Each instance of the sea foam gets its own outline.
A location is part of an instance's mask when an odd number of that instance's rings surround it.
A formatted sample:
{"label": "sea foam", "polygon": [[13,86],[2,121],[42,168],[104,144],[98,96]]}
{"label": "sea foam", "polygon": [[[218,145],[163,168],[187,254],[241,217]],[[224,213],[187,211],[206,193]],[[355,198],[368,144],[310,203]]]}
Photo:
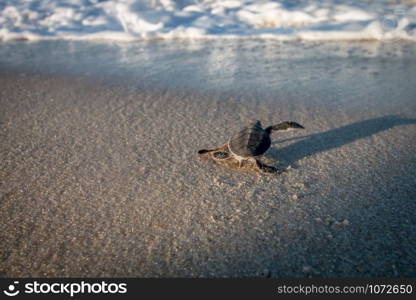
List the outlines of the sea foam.
{"label": "sea foam", "polygon": [[127,41],[158,38],[233,38],[252,37],[282,40],[375,40],[383,41],[402,40],[416,41],[416,1],[406,0],[393,4],[389,1],[341,1],[335,0],[313,1],[259,1],[237,0],[184,0],[180,1],[164,0],[68,0],[64,1],[48,0],[3,0],[0,4],[0,41],[16,40],[71,39],[80,40],[91,39],[103,39]]}

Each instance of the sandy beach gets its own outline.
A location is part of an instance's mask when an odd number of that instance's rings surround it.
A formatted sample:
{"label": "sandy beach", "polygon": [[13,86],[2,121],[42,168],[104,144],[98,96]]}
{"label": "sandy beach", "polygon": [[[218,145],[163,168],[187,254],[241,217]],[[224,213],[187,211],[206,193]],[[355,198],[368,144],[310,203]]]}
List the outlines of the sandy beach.
{"label": "sandy beach", "polygon": [[[208,41],[173,49],[162,44],[126,45],[127,53],[139,53],[135,60],[123,62],[120,48],[114,55],[120,59],[111,62],[112,49],[93,52],[96,61],[85,67],[81,49],[100,45],[46,44],[1,44],[0,104],[0,277],[408,277],[416,275],[416,100],[414,45],[392,46],[302,46],[306,56],[299,56],[297,44],[266,47],[261,43],[256,56],[249,56],[256,43],[235,42],[235,56],[207,55],[221,49],[218,44]],[[291,119],[300,123],[307,129],[274,134],[272,147],[263,160],[286,169],[281,175],[272,175],[229,169],[197,155],[199,149],[219,146],[250,119],[260,119],[266,126]],[[70,49],[47,57],[39,49],[43,47]],[[159,69],[150,67],[155,60],[160,60]],[[24,62],[18,57],[32,57]],[[210,59],[209,70],[204,63]],[[375,55],[370,50],[382,51]]]}

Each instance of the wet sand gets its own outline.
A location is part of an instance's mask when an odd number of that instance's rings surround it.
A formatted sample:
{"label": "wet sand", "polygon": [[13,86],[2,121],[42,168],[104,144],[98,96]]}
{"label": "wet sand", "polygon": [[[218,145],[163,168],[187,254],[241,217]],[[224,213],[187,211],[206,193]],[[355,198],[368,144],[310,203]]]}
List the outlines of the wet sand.
{"label": "wet sand", "polygon": [[[42,75],[10,69],[0,74],[0,274],[4,277],[264,277],[386,277],[415,276],[416,264],[416,184],[416,123],[415,86],[406,80],[414,71],[402,72],[400,67],[372,77],[368,83],[350,88],[348,94],[339,89],[329,93],[322,84],[313,89],[301,88],[296,96],[292,93],[268,95],[264,99],[237,97],[232,93],[211,93],[177,89],[132,89],[120,83],[109,83],[74,75]],[[264,160],[287,169],[281,175],[264,175],[246,170],[230,169],[197,156],[198,149],[221,145],[249,119],[260,119],[266,125],[292,119],[306,126],[305,130],[273,134],[273,144]],[[318,74],[323,82],[332,76],[323,72]],[[341,103],[345,97],[348,105]]]}

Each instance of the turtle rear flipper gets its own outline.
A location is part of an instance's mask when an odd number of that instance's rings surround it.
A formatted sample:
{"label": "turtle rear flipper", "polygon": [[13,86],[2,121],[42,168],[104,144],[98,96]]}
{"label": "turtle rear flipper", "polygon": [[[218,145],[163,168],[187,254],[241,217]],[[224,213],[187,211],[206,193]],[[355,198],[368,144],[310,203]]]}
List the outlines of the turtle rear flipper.
{"label": "turtle rear flipper", "polygon": [[217,151],[212,153],[213,158],[217,160],[225,160],[230,158],[230,154],[229,152],[221,151]]}
{"label": "turtle rear flipper", "polygon": [[198,151],[198,155],[199,154],[201,155],[209,153],[213,151],[216,151],[217,149],[210,150],[208,149],[202,149]]}
{"label": "turtle rear flipper", "polygon": [[198,151],[199,156],[200,155],[204,155],[210,153],[211,153],[212,157],[217,160],[225,160],[230,158],[231,156],[229,152],[225,151],[223,151],[223,147],[219,147],[221,148],[209,149],[203,149]]}
{"label": "turtle rear flipper", "polygon": [[221,151],[222,153],[223,147],[217,147],[219,148],[209,149],[202,149],[197,152],[199,153],[197,154],[202,155],[218,151]]}
{"label": "turtle rear flipper", "polygon": [[260,160],[256,159],[255,159],[257,167],[263,172],[268,173],[275,174],[275,173],[279,174],[283,172],[282,171],[275,167],[271,166],[269,166],[261,162]]}

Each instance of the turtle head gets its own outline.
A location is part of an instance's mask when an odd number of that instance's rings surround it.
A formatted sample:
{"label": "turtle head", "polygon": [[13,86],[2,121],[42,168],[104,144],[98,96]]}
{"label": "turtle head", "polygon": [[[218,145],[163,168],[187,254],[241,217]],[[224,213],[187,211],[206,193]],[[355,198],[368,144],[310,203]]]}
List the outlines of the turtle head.
{"label": "turtle head", "polygon": [[249,121],[247,125],[250,127],[253,127],[262,128],[262,125],[260,120],[251,120],[253,121]]}

